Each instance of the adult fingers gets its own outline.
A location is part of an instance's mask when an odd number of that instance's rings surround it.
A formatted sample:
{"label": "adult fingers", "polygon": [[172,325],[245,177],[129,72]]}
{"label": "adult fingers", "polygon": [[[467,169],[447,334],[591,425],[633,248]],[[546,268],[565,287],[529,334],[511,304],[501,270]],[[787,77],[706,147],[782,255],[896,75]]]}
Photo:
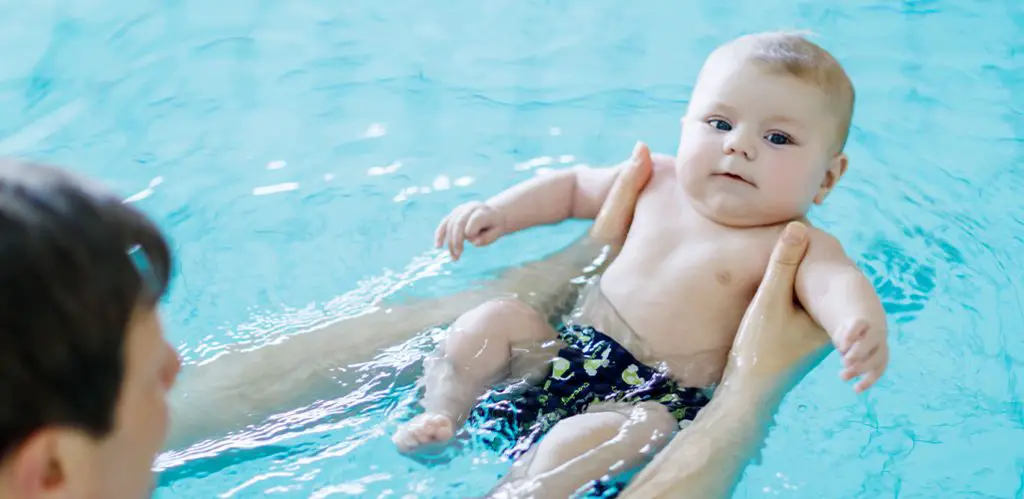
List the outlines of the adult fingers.
{"label": "adult fingers", "polygon": [[770,297],[774,300],[786,299],[791,302],[794,292],[794,286],[797,270],[806,252],[808,245],[808,228],[800,222],[792,222],[785,227],[772,252],[765,274],[756,294],[762,299]]}

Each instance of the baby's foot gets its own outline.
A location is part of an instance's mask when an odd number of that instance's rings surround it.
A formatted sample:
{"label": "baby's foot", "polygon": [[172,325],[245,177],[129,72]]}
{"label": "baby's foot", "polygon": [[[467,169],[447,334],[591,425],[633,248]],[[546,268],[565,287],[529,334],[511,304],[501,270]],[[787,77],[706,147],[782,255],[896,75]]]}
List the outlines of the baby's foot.
{"label": "baby's foot", "polygon": [[450,440],[454,434],[454,422],[447,416],[440,414],[423,413],[417,416],[407,423],[399,427],[392,438],[395,445],[404,453],[416,450],[426,445],[438,443],[444,443]]}
{"label": "baby's foot", "polygon": [[624,241],[633,217],[636,204],[640,194],[651,178],[653,171],[653,163],[648,146],[644,143],[638,142],[635,147],[631,158],[619,174],[614,183],[591,229],[591,237],[620,244]]}

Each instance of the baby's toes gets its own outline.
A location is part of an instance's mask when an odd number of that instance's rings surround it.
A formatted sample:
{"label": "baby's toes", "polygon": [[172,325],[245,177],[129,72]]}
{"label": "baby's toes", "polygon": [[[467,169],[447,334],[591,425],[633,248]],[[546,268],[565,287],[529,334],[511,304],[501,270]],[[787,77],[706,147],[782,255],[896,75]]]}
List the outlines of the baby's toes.
{"label": "baby's toes", "polygon": [[401,452],[410,452],[428,444],[443,442],[451,439],[454,433],[453,423],[447,416],[432,414],[421,414],[397,429],[392,438],[393,443],[398,447]]}

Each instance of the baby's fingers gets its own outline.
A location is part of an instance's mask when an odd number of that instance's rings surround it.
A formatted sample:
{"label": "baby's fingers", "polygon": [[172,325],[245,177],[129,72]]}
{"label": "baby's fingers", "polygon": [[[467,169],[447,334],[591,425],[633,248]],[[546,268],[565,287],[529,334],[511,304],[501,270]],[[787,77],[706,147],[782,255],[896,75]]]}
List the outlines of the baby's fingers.
{"label": "baby's fingers", "polygon": [[863,339],[855,342],[843,355],[843,364],[848,367],[863,363],[875,355],[879,349],[879,344],[875,341],[868,338]]}
{"label": "baby's fingers", "polygon": [[840,376],[844,381],[848,381],[866,372],[865,361],[871,357],[868,354],[870,350],[865,341],[859,341],[852,344],[847,351],[842,357],[841,362],[843,366]]}
{"label": "baby's fingers", "polygon": [[501,235],[499,231],[493,228],[489,228],[484,230],[480,235],[476,236],[477,237],[471,241],[475,246],[480,247],[486,246],[491,244]]}
{"label": "baby's fingers", "polygon": [[860,381],[855,384],[854,389],[857,394],[862,393],[874,385],[881,377],[883,370],[881,369],[870,370]]}
{"label": "baby's fingers", "polygon": [[879,349],[876,353],[866,360],[849,366],[841,372],[840,377],[845,381],[849,381],[857,377],[864,376],[854,387],[857,393],[862,392],[873,385],[885,372],[888,362],[888,356],[887,351]]}
{"label": "baby's fingers", "polygon": [[468,220],[465,231],[465,237],[473,243],[489,226],[489,222],[485,210],[475,210]]}
{"label": "baby's fingers", "polygon": [[837,348],[841,354],[846,355],[855,343],[867,336],[868,326],[867,320],[857,319],[843,326],[842,332],[838,335]]}
{"label": "baby's fingers", "polygon": [[841,380],[846,381],[850,381],[856,377],[860,374],[855,367],[846,367],[840,372],[840,376]]}
{"label": "baby's fingers", "polygon": [[450,225],[448,233],[449,245],[450,252],[453,260],[458,260],[463,252],[466,227],[469,217],[473,214],[474,210],[470,209],[466,209],[459,213]]}
{"label": "baby's fingers", "polygon": [[443,245],[447,237],[448,226],[451,216],[449,215],[444,218],[440,223],[436,229],[434,237],[435,248],[441,248]]}

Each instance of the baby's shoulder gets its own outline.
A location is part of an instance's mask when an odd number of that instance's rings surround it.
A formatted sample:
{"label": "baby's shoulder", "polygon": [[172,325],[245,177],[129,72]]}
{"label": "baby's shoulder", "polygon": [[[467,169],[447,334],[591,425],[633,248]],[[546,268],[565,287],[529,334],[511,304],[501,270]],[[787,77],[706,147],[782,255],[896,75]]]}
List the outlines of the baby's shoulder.
{"label": "baby's shoulder", "polygon": [[818,242],[822,244],[841,245],[839,239],[822,228],[811,225],[809,222],[804,222],[808,229],[808,235],[811,242]]}
{"label": "baby's shoulder", "polygon": [[[767,257],[773,249],[788,223],[749,229],[742,229],[735,232],[742,237],[747,238],[752,242],[756,242],[755,247],[760,248]],[[806,226],[808,230],[809,246],[809,251],[827,253],[842,252],[842,246],[838,238],[824,230],[814,226],[807,220],[797,220]]]}
{"label": "baby's shoulder", "polygon": [[772,226],[770,233],[774,242],[774,238],[780,236],[786,227],[793,222],[798,222],[803,224],[808,230],[808,237],[811,244],[815,242],[824,245],[835,245],[840,244],[839,239],[825,230],[816,226],[804,216],[791,222],[782,223]]}
{"label": "baby's shoulder", "polygon": [[675,159],[673,156],[662,154],[652,154],[652,158],[653,168],[651,182],[653,184],[671,183],[676,178]]}
{"label": "baby's shoulder", "polygon": [[651,155],[652,159],[654,172],[657,176],[659,173],[663,175],[668,174],[675,176],[675,164],[676,158],[670,155],[658,153],[654,153]]}
{"label": "baby's shoulder", "polygon": [[809,222],[803,221],[808,228],[808,238],[809,240],[806,260],[838,260],[845,261],[849,259],[841,242],[837,237],[818,227],[813,226]]}

